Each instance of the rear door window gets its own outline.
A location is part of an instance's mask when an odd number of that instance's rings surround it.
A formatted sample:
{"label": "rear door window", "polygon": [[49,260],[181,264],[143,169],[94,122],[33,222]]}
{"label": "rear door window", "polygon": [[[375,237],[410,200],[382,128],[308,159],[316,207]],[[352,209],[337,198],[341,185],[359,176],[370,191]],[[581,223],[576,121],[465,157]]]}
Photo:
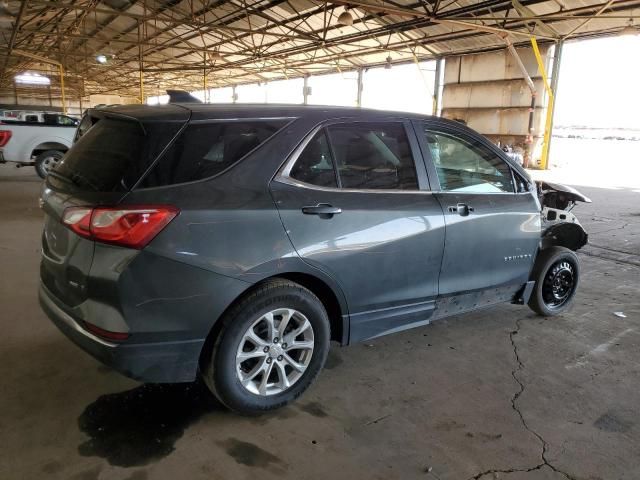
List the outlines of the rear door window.
{"label": "rear door window", "polygon": [[296,161],[291,170],[289,176],[294,179],[309,184],[322,187],[337,188],[337,180],[333,161],[325,131],[321,129],[311,140],[306,146]]}
{"label": "rear door window", "polygon": [[218,174],[235,164],[247,154],[265,141],[289,122],[285,119],[276,119],[272,120],[257,120],[222,122],[195,124],[189,125],[163,155],[149,174],[141,183],[139,187],[151,187],[178,184],[208,178]]}
{"label": "rear door window", "polygon": [[399,122],[359,122],[332,125],[327,128],[329,138],[342,188],[353,189],[415,190],[419,190],[415,165],[407,135],[403,124]]}

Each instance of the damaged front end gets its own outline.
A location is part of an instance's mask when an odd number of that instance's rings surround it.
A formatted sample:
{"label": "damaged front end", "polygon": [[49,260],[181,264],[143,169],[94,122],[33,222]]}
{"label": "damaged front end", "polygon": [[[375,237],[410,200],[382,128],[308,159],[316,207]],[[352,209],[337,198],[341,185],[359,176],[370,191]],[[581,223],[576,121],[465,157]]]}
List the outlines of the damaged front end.
{"label": "damaged front end", "polygon": [[552,246],[562,246],[575,251],[583,247],[588,242],[588,235],[575,216],[571,212],[577,202],[591,203],[591,200],[570,186],[540,181],[536,181],[538,196],[541,206],[541,227],[542,249]]}

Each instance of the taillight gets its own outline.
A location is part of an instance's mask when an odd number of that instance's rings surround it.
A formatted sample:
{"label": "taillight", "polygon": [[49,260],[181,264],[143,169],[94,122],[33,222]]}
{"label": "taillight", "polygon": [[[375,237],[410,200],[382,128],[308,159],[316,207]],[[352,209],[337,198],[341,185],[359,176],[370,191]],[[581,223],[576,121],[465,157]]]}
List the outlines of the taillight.
{"label": "taillight", "polygon": [[85,237],[91,237],[90,224],[92,212],[92,208],[78,207],[66,208],[63,215],[62,222],[73,231],[79,235]]}
{"label": "taillight", "polygon": [[178,209],[172,206],[129,206],[125,208],[115,207],[107,208],[99,207],[95,208],[79,207],[71,207],[65,210],[62,221],[66,226],[79,235],[96,241],[118,245],[131,248],[142,249],[179,213]]}
{"label": "taillight", "polygon": [[12,132],[9,130],[0,130],[0,147],[3,147],[8,143],[12,136]]}
{"label": "taillight", "polygon": [[122,341],[126,340],[129,336],[129,334],[125,332],[116,332],[105,330],[90,323],[85,321],[83,324],[86,330],[101,338],[109,340],[118,341]]}

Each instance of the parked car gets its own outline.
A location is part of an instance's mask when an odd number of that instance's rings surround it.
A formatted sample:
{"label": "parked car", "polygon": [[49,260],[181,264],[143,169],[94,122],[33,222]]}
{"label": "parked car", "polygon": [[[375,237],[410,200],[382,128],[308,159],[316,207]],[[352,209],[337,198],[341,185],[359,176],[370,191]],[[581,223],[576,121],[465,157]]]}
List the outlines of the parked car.
{"label": "parked car", "polygon": [[254,414],[280,407],[300,396],[323,368],[331,339],[344,345],[423,325],[437,319],[505,302],[528,305],[540,315],[557,315],[570,307],[581,275],[575,251],[586,243],[587,235],[569,209],[577,201],[589,200],[569,187],[531,182],[526,172],[489,141],[461,124],[434,117],[335,107],[186,105],[126,106],[88,111],[82,135],[47,179],[41,199],[45,214],[39,299],[44,310],[61,331],[90,354],[128,376],[146,382],[188,382],[201,376],[224,405],[240,413]]}
{"label": "parked car", "polygon": [[41,178],[45,178],[49,171],[56,166],[72,143],[79,120],[69,116],[55,113],[35,113],[22,115],[26,119],[22,121],[16,121],[4,119],[0,124],[0,163],[12,162],[20,166],[35,166],[36,171]]}
{"label": "parked car", "polygon": [[46,123],[52,125],[72,125],[77,126],[79,122],[79,119],[75,117],[55,112],[18,110],[5,110],[0,112],[0,122],[16,122],[39,123]]}

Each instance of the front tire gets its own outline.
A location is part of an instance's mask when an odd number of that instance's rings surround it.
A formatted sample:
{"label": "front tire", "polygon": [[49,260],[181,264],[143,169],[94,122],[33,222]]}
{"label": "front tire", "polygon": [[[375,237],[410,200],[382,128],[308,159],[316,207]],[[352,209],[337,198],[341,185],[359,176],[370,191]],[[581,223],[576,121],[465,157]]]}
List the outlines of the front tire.
{"label": "front tire", "polygon": [[241,414],[256,415],[284,406],[296,399],[309,387],[324,365],[330,344],[330,328],[327,313],[321,302],[311,291],[293,282],[278,279],[266,282],[241,299],[221,318],[222,326],[212,347],[202,355],[202,375],[205,382],[217,398],[230,409]]}
{"label": "front tire", "polygon": [[37,173],[43,180],[48,174],[60,161],[63,158],[64,154],[63,152],[56,150],[48,150],[41,153],[36,157],[35,162],[35,169]]}
{"label": "front tire", "polygon": [[565,312],[571,307],[579,282],[580,270],[578,257],[574,252],[564,247],[555,246],[542,250],[539,254],[532,273],[531,279],[535,281],[534,289],[528,303],[529,307],[538,314],[544,316],[554,316]]}

